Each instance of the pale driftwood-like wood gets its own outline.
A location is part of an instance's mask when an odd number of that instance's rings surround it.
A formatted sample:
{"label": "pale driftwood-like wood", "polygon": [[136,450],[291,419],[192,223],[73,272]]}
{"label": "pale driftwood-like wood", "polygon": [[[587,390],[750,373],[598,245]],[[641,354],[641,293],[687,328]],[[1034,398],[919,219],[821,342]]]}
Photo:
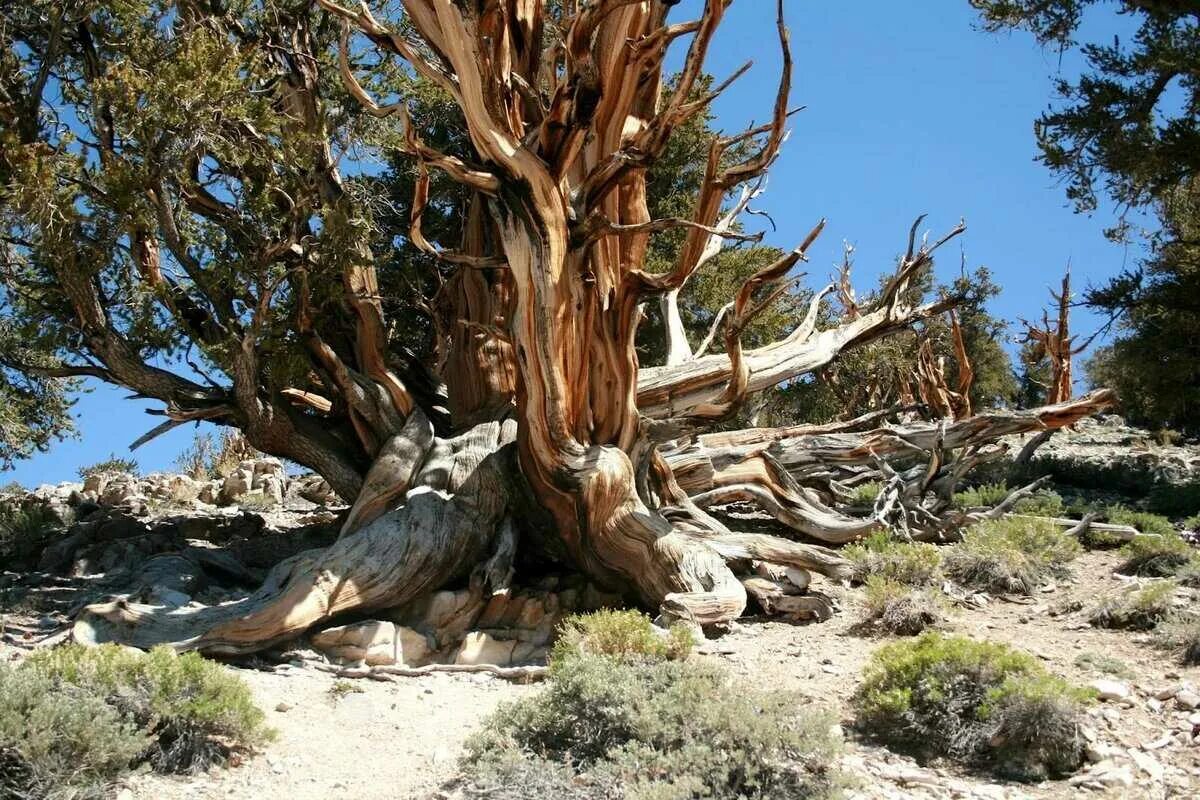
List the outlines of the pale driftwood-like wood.
{"label": "pale driftwood-like wood", "polygon": [[539,665],[509,666],[500,666],[492,664],[432,664],[419,667],[406,667],[385,665],[369,667],[339,667],[334,665],[316,664],[315,668],[342,678],[362,678],[380,681],[391,681],[393,676],[402,677],[421,677],[436,673],[464,673],[485,674],[520,683],[529,683],[543,680],[548,674],[548,667]]}
{"label": "pale driftwood-like wood", "polygon": [[244,600],[213,607],[189,606],[171,610],[119,600],[86,608],[75,622],[75,640],[90,643],[113,641],[144,648],[167,642],[178,649],[230,654],[256,651],[299,635],[313,625],[345,612],[399,606],[466,574],[485,559],[508,506],[509,486],[500,449],[515,436],[515,424],[494,422],[482,425],[446,444],[440,455],[431,455],[402,507],[383,515],[324,550],[306,551],[277,565],[257,592]]}

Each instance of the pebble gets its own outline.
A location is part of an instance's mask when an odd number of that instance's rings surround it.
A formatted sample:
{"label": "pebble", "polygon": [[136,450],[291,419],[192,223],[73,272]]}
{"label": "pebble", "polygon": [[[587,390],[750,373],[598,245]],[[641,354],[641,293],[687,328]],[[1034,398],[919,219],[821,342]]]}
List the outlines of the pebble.
{"label": "pebble", "polygon": [[283,713],[287,712],[292,709],[293,706],[285,702],[281,702],[276,705],[275,710],[277,712]]}

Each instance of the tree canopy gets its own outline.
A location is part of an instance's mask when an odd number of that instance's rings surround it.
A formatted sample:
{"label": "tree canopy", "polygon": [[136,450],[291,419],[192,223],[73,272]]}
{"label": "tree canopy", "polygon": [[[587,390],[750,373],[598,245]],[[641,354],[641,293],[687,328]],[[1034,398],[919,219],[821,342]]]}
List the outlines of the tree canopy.
{"label": "tree canopy", "polygon": [[[1123,0],[1114,4],[1097,0],[971,0],[987,30],[1020,29],[1032,32],[1040,43],[1059,48],[1078,48],[1087,66],[1078,78],[1057,80],[1058,102],[1038,119],[1034,127],[1043,163],[1065,182],[1067,195],[1081,212],[1094,212],[1102,195],[1117,205],[1119,217],[1109,235],[1127,239],[1136,233],[1128,212],[1145,210],[1159,219],[1159,228],[1147,232],[1148,257],[1139,265],[1084,293],[1084,302],[1118,320],[1116,340],[1096,354],[1087,373],[1092,380],[1119,388],[1125,411],[1137,422],[1200,431],[1200,394],[1196,388],[1200,350],[1196,297],[1200,286],[1196,260],[1197,182],[1200,178],[1200,8],[1187,0]],[[1106,42],[1078,42],[1076,38],[1087,13],[1112,6],[1135,27],[1133,35]]]}

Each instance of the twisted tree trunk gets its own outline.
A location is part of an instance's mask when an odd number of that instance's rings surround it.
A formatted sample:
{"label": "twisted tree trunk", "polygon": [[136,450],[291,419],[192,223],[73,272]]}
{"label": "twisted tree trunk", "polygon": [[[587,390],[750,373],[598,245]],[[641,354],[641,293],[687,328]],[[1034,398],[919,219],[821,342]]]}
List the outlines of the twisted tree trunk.
{"label": "twisted tree trunk", "polygon": [[[819,305],[833,287],[818,293],[796,330],[779,342],[744,351],[740,334],[778,296],[824,224],[818,224],[796,248],[751,277],[730,301],[721,330],[725,353],[695,357],[679,350],[667,366],[639,368],[634,345],[643,302],[676,292],[732,231],[731,218],[719,218],[727,194],[763,176],[783,143],[792,65],[780,1],[778,31],[784,70],[769,124],[712,144],[707,173],[691,220],[651,220],[646,206],[646,173],[675,129],[717,96],[699,88],[704,56],[729,2],[707,0],[698,21],[667,23],[669,3],[658,0],[594,2],[554,10],[542,1],[403,0],[408,23],[421,46],[369,14],[320,0],[327,11],[448,93],[463,112],[474,163],[426,147],[402,106],[382,107],[357,83],[343,37],[342,79],[370,113],[403,118],[405,152],[419,164],[410,239],[457,271],[438,297],[439,371],[449,393],[448,410],[424,404],[390,361],[370,254],[346,274],[345,289],[358,323],[356,355],[349,365],[322,341],[314,323],[303,328],[311,350],[350,410],[355,434],[372,459],[338,542],[327,551],[305,553],[279,566],[256,595],[233,605],[165,611],[116,602],[88,609],[79,622],[80,637],[233,653],[262,649],[343,612],[395,606],[473,574],[496,589],[505,587],[517,535],[521,547],[563,562],[656,612],[702,625],[731,621],[745,611],[748,584],[762,605],[815,614],[820,603],[791,601],[745,571],[755,563],[843,578],[849,566],[833,549],[778,536],[734,532],[701,507],[735,498],[757,499],[795,531],[831,543],[847,542],[890,521],[896,508],[936,515],[923,501],[962,474],[947,452],[973,450],[1005,433],[1059,426],[1107,405],[1107,396],[1026,414],[986,416],[912,430],[883,428],[865,433],[758,430],[694,437],[705,425],[730,417],[748,396],[828,365],[843,352],[951,308],[954,298],[923,305],[906,304],[907,289],[931,266],[934,251],[963,227],[933,244],[917,244],[914,224],[904,258],[876,301],[828,329],[818,329]],[[809,486],[819,473],[914,454],[930,461],[913,475],[889,469],[888,501],[865,519],[836,511],[837,490]],[[430,168],[442,170],[471,193],[460,250],[444,250],[421,235],[421,215],[428,201]],[[682,226],[688,237],[673,269],[656,275],[643,269],[650,234]],[[672,40],[692,36],[681,75],[669,93],[662,90],[662,64]],[[521,527],[521,503],[531,499],[553,524]],[[730,165],[734,144],[750,146],[748,157]],[[445,410],[456,436],[438,432]],[[546,23],[552,14],[561,38],[554,41]]]}

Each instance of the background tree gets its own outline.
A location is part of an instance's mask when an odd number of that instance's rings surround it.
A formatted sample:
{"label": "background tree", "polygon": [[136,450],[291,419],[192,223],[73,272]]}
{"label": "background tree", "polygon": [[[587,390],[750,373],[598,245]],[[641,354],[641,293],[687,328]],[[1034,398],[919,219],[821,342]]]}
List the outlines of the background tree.
{"label": "background tree", "polygon": [[1099,194],[1106,194],[1120,209],[1120,218],[1109,235],[1126,239],[1133,231],[1127,213],[1140,208],[1158,217],[1161,227],[1148,233],[1149,256],[1140,265],[1085,293],[1084,302],[1119,319],[1115,342],[1095,354],[1087,373],[1091,379],[1118,387],[1126,413],[1137,423],[1200,431],[1200,390],[1196,381],[1200,349],[1196,232],[1200,223],[1196,188],[1200,170],[1200,10],[1193,2],[1118,2],[1118,11],[1137,25],[1132,38],[1080,44],[1074,39],[1086,12],[1109,4],[1093,0],[971,0],[987,30],[1019,29],[1031,31],[1041,43],[1061,48],[1078,47],[1088,66],[1077,81],[1058,80],[1060,103],[1037,120],[1035,130],[1043,162],[1066,182],[1067,194],[1082,213],[1095,210]]}

